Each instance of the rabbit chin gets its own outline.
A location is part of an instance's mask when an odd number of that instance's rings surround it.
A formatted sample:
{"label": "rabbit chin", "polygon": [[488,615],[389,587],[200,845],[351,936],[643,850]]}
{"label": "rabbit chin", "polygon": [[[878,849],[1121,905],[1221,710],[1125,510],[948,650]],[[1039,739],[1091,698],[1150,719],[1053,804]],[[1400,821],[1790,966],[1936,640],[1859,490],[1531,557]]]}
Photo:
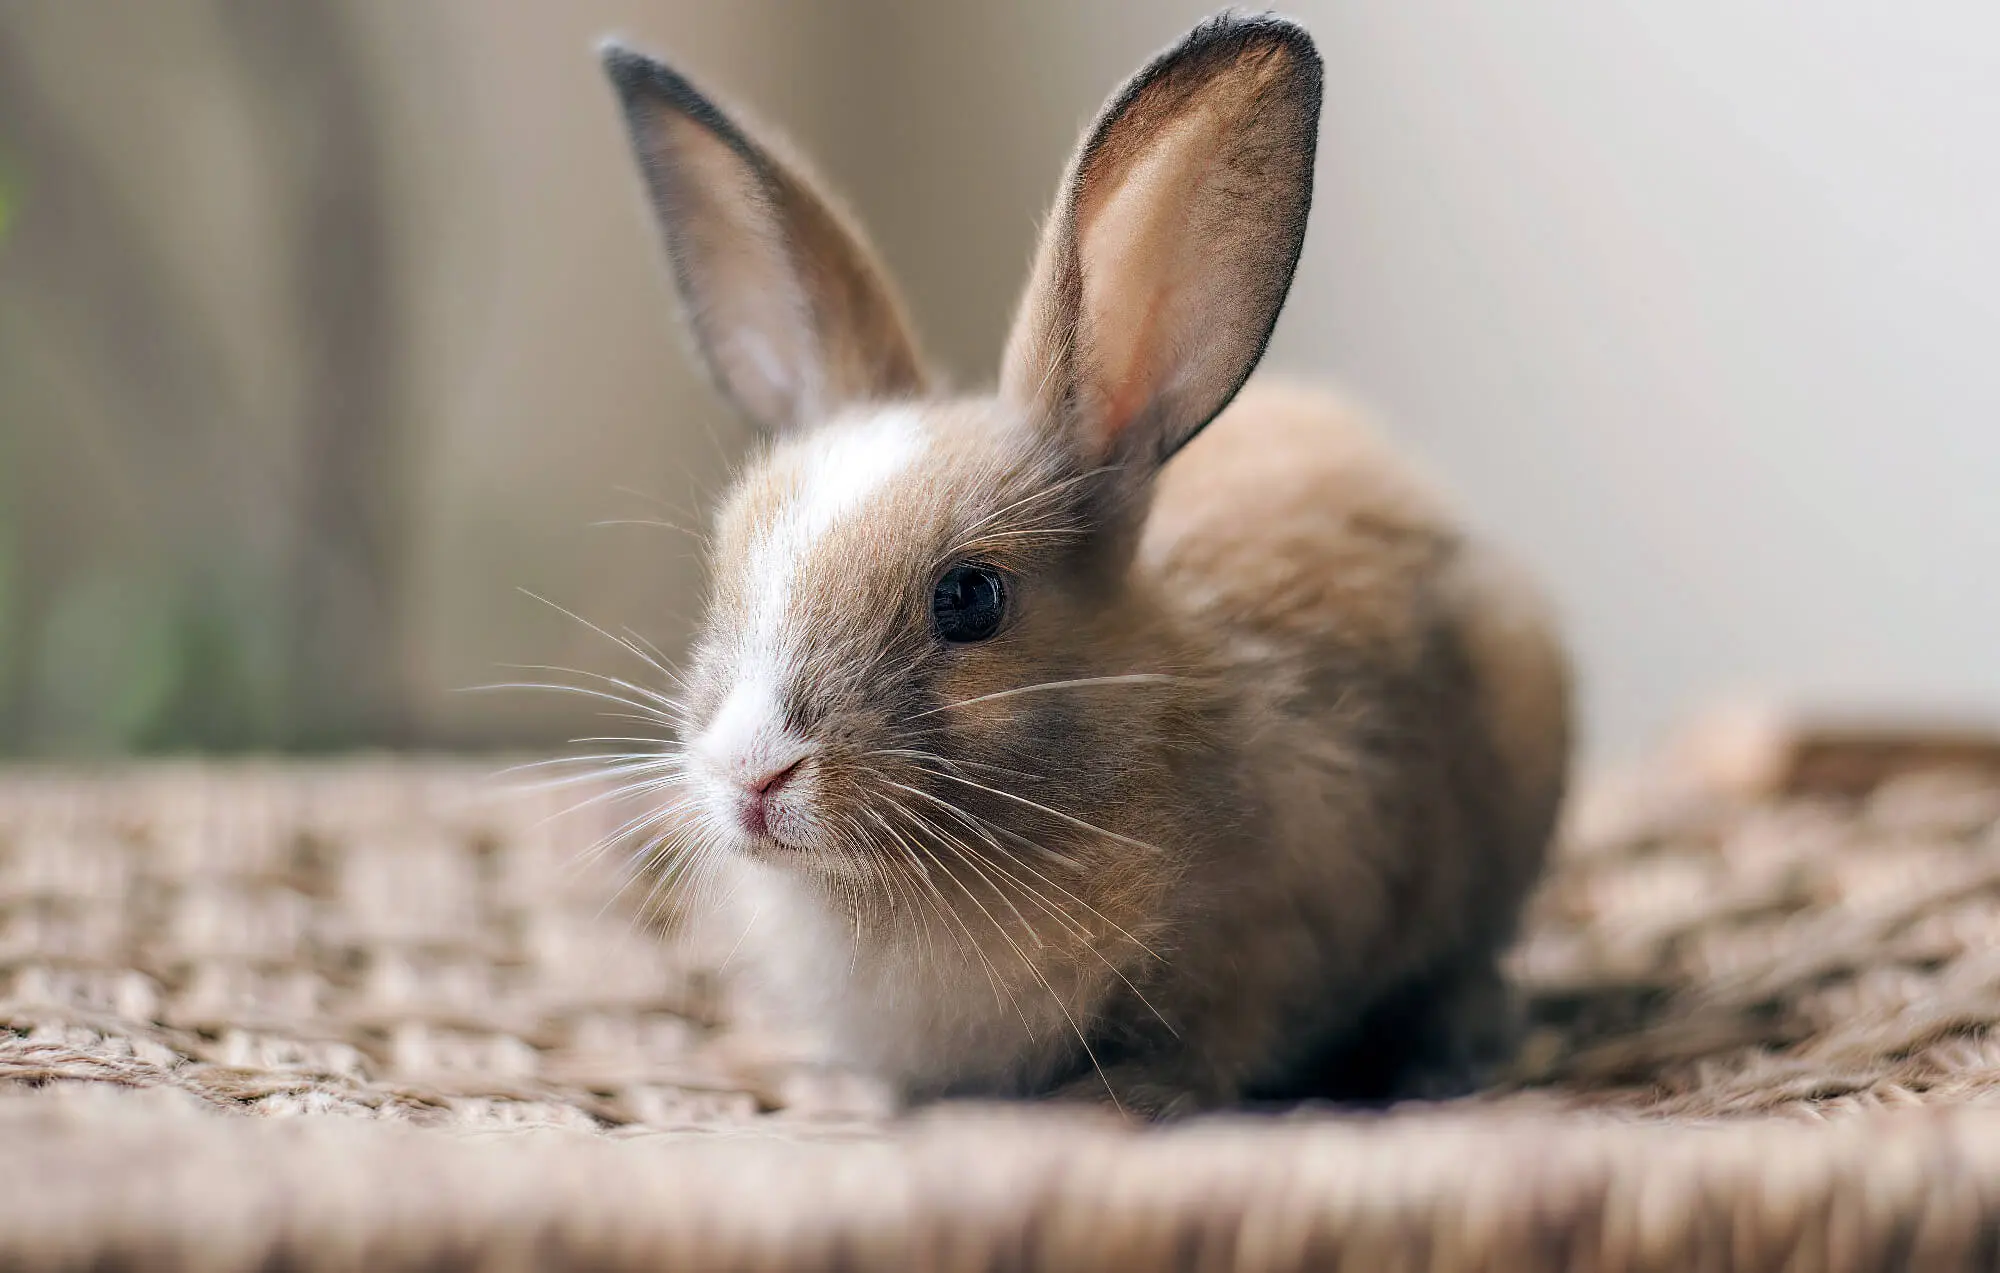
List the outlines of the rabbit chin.
{"label": "rabbit chin", "polygon": [[759,833],[746,828],[732,815],[704,814],[720,841],[741,858],[771,869],[827,883],[837,882],[852,888],[865,888],[874,878],[850,851],[835,845],[824,831],[814,811],[789,803],[768,811],[766,829]]}
{"label": "rabbit chin", "polygon": [[963,1093],[1018,1095],[1034,1091],[1068,1058],[1075,1037],[1064,1013],[1101,994],[1101,963],[1053,946],[1037,951],[1033,970],[1003,950],[972,951],[957,924],[926,908],[935,930],[915,938],[907,927],[909,897],[882,888],[879,874],[837,865],[844,853],[770,848],[733,855],[716,865],[710,906],[696,922],[713,927],[705,942],[730,953],[723,974],[734,1015],[759,1036],[783,1037],[807,1053],[804,1059],[869,1077],[909,1101]]}
{"label": "rabbit chin", "polygon": [[911,1100],[958,1094],[1024,1095],[1044,1085],[1059,1067],[1072,1062],[1078,1022],[1088,1020],[1118,974],[1084,936],[1046,925],[1036,939],[1002,928],[1005,902],[979,894],[980,879],[962,880],[885,827],[883,836],[863,841],[838,829],[865,823],[868,805],[849,795],[837,767],[822,754],[797,780],[766,799],[763,820],[745,817],[745,794],[723,774],[696,767],[696,840],[711,847],[694,864],[681,921],[702,931],[701,944],[722,959],[735,1013],[757,1024],[756,1034],[782,1035],[806,1046],[811,1060],[868,1076]]}

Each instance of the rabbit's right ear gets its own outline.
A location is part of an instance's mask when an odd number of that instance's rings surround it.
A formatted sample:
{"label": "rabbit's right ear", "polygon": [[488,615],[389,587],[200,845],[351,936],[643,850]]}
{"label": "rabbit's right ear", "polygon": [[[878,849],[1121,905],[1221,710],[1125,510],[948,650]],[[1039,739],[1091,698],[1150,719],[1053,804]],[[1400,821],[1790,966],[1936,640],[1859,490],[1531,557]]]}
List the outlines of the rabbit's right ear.
{"label": "rabbit's right ear", "polygon": [[782,161],[670,67],[625,47],[609,43],[601,49],[605,68],[620,97],[632,140],[667,246],[678,291],[699,348],[719,386],[764,429],[776,431],[818,419],[848,404],[917,396],[927,387],[923,364],[898,297],[862,236],[796,164]]}

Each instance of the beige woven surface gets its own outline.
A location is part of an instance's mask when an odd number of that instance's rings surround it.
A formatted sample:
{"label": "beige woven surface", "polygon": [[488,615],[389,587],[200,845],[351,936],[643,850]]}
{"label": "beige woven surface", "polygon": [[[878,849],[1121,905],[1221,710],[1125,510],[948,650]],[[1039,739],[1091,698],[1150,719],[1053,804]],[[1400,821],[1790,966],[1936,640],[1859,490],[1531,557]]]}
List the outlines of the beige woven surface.
{"label": "beige woven surface", "polygon": [[885,1125],[854,1089],[744,1064],[760,1047],[726,1024],[706,961],[633,930],[607,868],[574,863],[615,813],[545,819],[574,795],[501,795],[474,765],[385,761],[312,766],[146,767],[91,776],[23,771],[0,779],[0,1267],[61,1267],[125,1256],[192,1267],[346,1267],[527,1262],[622,1267],[850,1267],[1516,1268],[1815,1267],[1815,1251],[1853,1268],[1902,1268],[1916,1251],[1977,1268],[2000,1262],[2000,1110],[2000,972],[2000,780],[1979,747],[1910,768],[1847,744],[1848,765],[1727,763],[1743,794],[1676,764],[1588,791],[1517,961],[1538,1021],[1512,1087],[1453,1107],[1364,1119],[1313,1113],[1141,1134],[1049,1109],[950,1113]]}

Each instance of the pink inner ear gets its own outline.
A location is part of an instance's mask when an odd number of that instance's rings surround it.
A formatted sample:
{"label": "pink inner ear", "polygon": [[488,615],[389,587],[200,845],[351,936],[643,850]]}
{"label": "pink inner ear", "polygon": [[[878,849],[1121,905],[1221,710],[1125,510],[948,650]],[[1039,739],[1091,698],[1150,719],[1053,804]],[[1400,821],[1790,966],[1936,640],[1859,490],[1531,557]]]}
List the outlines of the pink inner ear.
{"label": "pink inner ear", "polygon": [[1082,269],[1082,319],[1099,410],[1096,441],[1107,455],[1119,449],[1121,436],[1146,407],[1168,389],[1177,363],[1201,355],[1188,340],[1210,318],[1228,321],[1227,302],[1232,283],[1190,238],[1196,231],[1200,192],[1227,157],[1227,140],[1239,112],[1237,99],[1198,105],[1163,126],[1127,162],[1105,176],[1105,184],[1088,195],[1078,208],[1078,245]]}

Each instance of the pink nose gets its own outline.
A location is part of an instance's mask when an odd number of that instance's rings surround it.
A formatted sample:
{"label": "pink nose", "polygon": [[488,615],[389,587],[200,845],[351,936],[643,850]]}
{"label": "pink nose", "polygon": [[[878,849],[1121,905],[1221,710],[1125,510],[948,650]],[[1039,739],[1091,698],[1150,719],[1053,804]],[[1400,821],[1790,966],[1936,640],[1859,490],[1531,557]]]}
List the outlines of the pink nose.
{"label": "pink nose", "polygon": [[772,770],[761,777],[744,784],[752,793],[763,796],[772,795],[792,777],[803,763],[804,758],[800,757],[780,768]]}
{"label": "pink nose", "polygon": [[767,803],[797,771],[804,761],[802,757],[743,784],[747,794],[740,812],[740,819],[746,831],[758,835],[768,834]]}

